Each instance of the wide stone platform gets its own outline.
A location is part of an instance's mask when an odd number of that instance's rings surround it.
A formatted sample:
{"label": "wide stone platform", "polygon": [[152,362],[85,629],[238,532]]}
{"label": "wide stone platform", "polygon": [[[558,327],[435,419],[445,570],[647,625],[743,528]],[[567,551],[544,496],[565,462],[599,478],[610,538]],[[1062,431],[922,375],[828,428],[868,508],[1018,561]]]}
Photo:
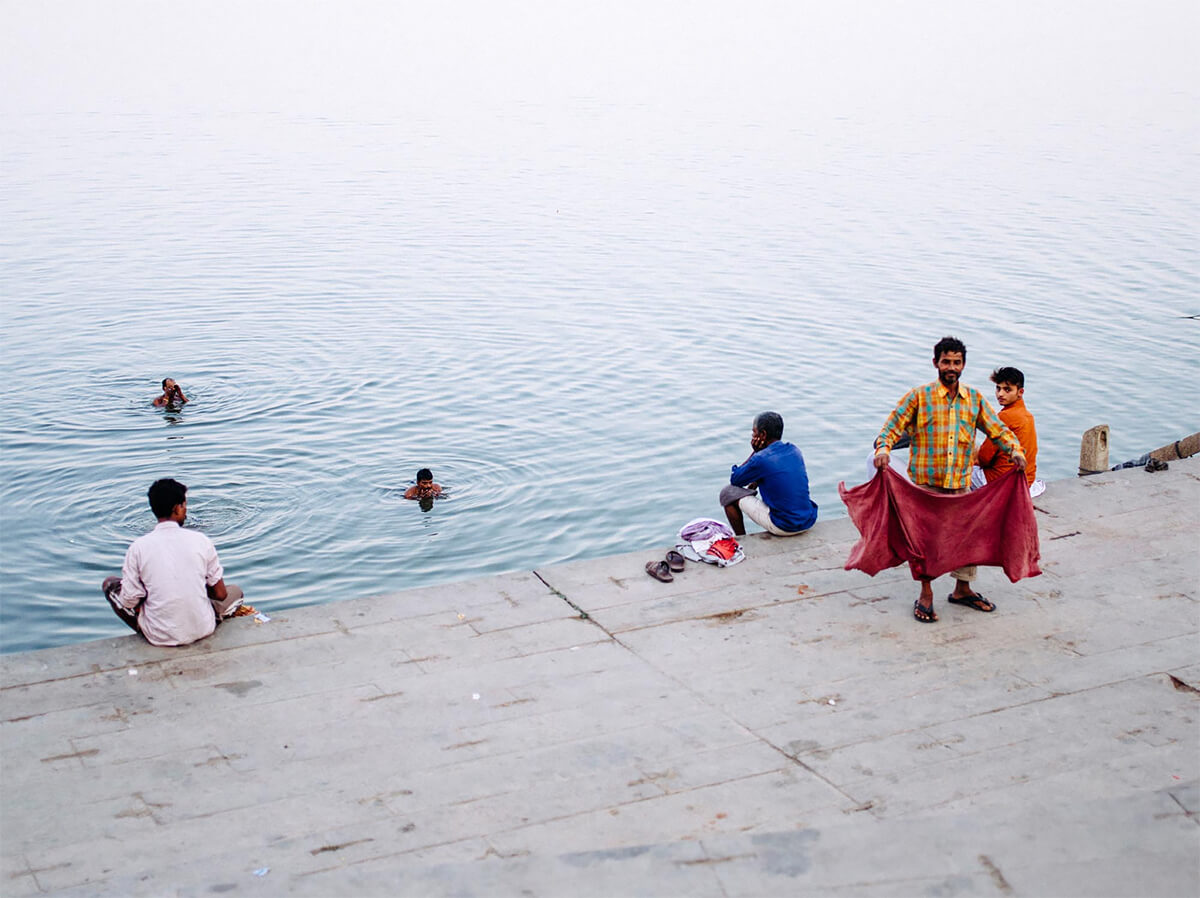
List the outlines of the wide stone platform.
{"label": "wide stone platform", "polygon": [[192,648],[158,650],[131,636],[0,658],[0,895],[939,895],[1200,895],[1200,458],[1154,474],[1131,470],[1054,483],[1036,502],[1045,575],[1013,585],[990,568],[976,585],[1000,606],[990,616],[944,603],[951,580],[936,583],[940,622],[928,627],[911,618],[915,586],[904,568],[873,578],[841,568],[856,535],[848,519],[834,520],[792,539],[750,536],[745,564],[725,570],[691,564],[671,585],[651,580],[641,567],[661,549],[274,614],[268,624],[238,618]]}

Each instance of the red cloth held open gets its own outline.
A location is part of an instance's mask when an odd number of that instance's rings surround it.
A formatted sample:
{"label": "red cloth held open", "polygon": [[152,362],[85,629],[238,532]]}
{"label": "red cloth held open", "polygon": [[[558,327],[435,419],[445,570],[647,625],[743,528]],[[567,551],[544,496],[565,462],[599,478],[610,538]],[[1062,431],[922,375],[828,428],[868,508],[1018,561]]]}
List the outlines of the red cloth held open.
{"label": "red cloth held open", "polygon": [[916,486],[888,467],[864,484],[848,489],[840,482],[838,491],[861,537],[845,562],[845,570],[857,569],[871,575],[908,561],[914,578],[934,578],[965,565],[1001,566],[1011,582],[1040,574],[1038,530],[1024,473],[1013,469],[985,487],[967,494],[952,495],[935,493]]}

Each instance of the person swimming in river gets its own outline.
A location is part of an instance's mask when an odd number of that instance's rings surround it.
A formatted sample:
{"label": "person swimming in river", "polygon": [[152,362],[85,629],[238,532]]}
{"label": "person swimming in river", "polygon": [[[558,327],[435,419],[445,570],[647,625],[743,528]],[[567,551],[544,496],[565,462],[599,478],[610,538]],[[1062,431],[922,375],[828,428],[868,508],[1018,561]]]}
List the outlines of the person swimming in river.
{"label": "person swimming in river", "polygon": [[405,491],[404,498],[418,500],[440,498],[443,491],[441,486],[433,481],[433,475],[431,469],[423,468],[416,473],[416,483]]}
{"label": "person swimming in river", "polygon": [[162,382],[163,393],[154,399],[153,405],[157,407],[161,407],[174,404],[182,404],[188,402],[187,398],[183,393],[176,381],[170,378],[165,378]]}

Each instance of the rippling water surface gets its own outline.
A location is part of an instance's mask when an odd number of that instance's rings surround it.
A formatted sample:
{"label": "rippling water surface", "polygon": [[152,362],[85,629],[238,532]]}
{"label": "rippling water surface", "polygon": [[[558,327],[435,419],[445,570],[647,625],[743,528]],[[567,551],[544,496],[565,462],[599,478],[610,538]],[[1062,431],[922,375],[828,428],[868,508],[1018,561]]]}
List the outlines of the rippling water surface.
{"label": "rippling water surface", "polygon": [[[190,524],[214,538],[229,578],[266,611],[666,544],[688,518],[712,513],[729,465],[745,459],[752,415],[775,408],[805,455],[822,517],[842,516],[836,483],[861,479],[870,443],[896,399],[910,386],[932,379],[931,344],[951,332],[969,345],[966,381],[987,391],[990,368],[1011,363],[1027,372],[1027,403],[1038,419],[1043,479],[1073,476],[1083,429],[1109,422],[1115,463],[1198,429],[1198,360],[1196,135],[1194,119],[1029,112],[1005,121],[937,113],[904,117],[882,109],[692,107],[665,117],[652,103],[618,102],[602,92],[560,104],[523,100],[393,115],[268,112],[17,110],[3,115],[0,499],[2,651],[22,650],[123,633],[97,588],[134,538],[154,525],[144,495],[152,479],[172,475],[189,485]],[[419,466],[429,466],[451,494],[427,512],[401,498]],[[151,407],[161,377],[176,377],[192,401],[178,412]]]}

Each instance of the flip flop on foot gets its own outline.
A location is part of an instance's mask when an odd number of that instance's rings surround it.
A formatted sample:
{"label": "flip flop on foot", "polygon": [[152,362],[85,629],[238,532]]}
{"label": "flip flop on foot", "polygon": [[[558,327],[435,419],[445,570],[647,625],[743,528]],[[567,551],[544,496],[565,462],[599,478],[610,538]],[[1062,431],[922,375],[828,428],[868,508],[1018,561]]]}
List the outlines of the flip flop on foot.
{"label": "flip flop on foot", "polygon": [[665,556],[665,560],[671,571],[676,572],[684,570],[685,564],[685,557],[679,552],[673,549],[667,552]]}
{"label": "flip flop on foot", "polygon": [[938,617],[931,604],[929,607],[922,606],[918,598],[914,603],[914,618],[918,621],[924,623],[932,623],[938,621]]}
{"label": "flip flop on foot", "polygon": [[991,613],[996,609],[996,605],[978,593],[972,593],[963,597],[956,597],[953,593],[948,596],[947,601],[952,604],[968,606],[978,611]]}
{"label": "flip flop on foot", "polygon": [[646,572],[652,577],[662,582],[673,582],[674,578],[666,561],[657,560],[647,562],[645,568]]}

